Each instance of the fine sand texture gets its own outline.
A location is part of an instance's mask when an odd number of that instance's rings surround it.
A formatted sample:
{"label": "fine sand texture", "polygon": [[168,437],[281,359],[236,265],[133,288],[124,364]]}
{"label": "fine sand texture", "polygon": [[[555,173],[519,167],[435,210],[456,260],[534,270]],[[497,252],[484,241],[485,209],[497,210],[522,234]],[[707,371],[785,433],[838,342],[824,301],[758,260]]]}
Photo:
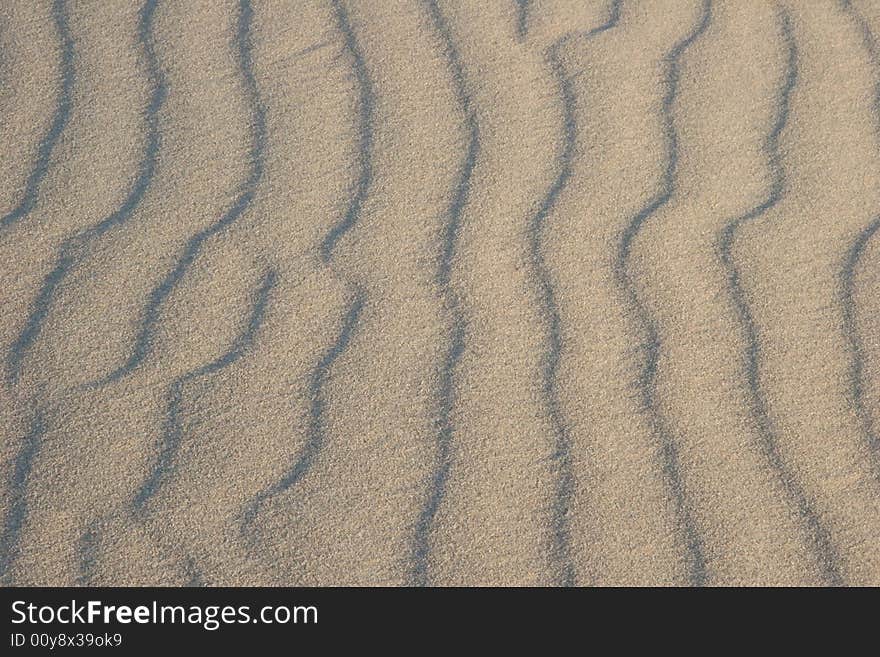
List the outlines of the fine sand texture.
{"label": "fine sand texture", "polygon": [[2,0],[0,12],[0,583],[8,585],[880,585],[880,2],[865,0]]}

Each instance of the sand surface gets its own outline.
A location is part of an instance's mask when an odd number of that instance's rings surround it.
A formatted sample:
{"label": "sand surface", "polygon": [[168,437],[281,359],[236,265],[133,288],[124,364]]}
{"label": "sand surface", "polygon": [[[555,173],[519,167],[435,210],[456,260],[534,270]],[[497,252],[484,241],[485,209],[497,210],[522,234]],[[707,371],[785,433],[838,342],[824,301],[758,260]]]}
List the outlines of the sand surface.
{"label": "sand surface", "polygon": [[47,585],[880,585],[880,3],[869,0],[199,0],[3,0],[0,14],[0,583]]}

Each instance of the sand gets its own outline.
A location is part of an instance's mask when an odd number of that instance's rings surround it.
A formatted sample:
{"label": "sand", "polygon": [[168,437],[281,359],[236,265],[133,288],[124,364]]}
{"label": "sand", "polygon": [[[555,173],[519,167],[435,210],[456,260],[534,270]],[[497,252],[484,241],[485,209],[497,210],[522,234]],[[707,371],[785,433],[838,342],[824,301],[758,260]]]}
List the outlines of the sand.
{"label": "sand", "polygon": [[637,0],[180,1],[10,0],[0,5],[0,355],[0,583],[25,585],[880,585],[880,118],[880,5],[871,1]]}

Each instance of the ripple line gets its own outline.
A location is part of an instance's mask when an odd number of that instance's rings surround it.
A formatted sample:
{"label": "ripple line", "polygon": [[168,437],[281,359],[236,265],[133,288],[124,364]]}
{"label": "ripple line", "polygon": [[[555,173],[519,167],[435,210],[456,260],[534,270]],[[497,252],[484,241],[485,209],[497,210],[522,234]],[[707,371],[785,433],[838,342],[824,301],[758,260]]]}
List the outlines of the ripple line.
{"label": "ripple line", "polygon": [[436,517],[444,497],[451,466],[453,437],[455,429],[452,416],[455,403],[455,372],[465,346],[466,323],[459,299],[451,283],[451,270],[462,222],[462,216],[469,195],[471,180],[480,149],[480,132],[474,105],[467,88],[466,75],[448,24],[435,0],[423,0],[434,27],[445,45],[445,53],[457,101],[464,115],[464,126],[468,136],[465,154],[458,171],[458,179],[446,212],[447,221],[442,230],[440,254],[436,278],[446,312],[450,315],[449,346],[439,372],[437,435],[437,456],[425,503],[416,520],[411,551],[410,582],[418,587],[429,584],[430,539]]}
{"label": "ripple line", "polygon": [[742,275],[733,254],[733,247],[739,228],[766,213],[782,200],[786,184],[786,177],[780,154],[779,142],[781,134],[787,124],[790,110],[790,98],[798,80],[798,52],[790,17],[786,10],[779,5],[777,9],[781,26],[782,37],[787,54],[783,80],[778,99],[776,116],[770,132],[765,139],[763,148],[772,177],[769,194],[765,200],[745,214],[728,222],[719,235],[718,244],[719,257],[725,268],[732,301],[746,344],[743,367],[746,375],[752,413],[758,425],[762,452],[781,483],[790,503],[798,512],[811,539],[811,547],[822,577],[829,584],[838,585],[842,584],[838,557],[828,534],[806,493],[786,464],[778,448],[776,434],[760,379],[760,341],[759,330],[751,311],[748,297],[741,283]]}
{"label": "ripple line", "polygon": [[11,585],[11,568],[18,555],[21,532],[27,517],[27,491],[34,462],[39,452],[46,429],[46,420],[43,408],[37,408],[27,433],[22,439],[15,461],[9,485],[11,499],[5,514],[0,541],[0,584]]}
{"label": "ripple line", "polygon": [[[552,524],[553,543],[551,551],[558,564],[557,583],[563,586],[574,586],[577,578],[576,568],[571,557],[570,540],[569,513],[575,487],[575,480],[571,459],[571,443],[559,399],[557,374],[562,352],[562,326],[551,273],[542,250],[545,223],[556,204],[560,195],[571,179],[578,135],[576,115],[576,100],[572,80],[566,73],[559,52],[572,35],[566,35],[548,49],[547,62],[556,80],[563,114],[562,149],[557,158],[557,173],[528,226],[528,236],[539,302],[547,324],[547,348],[542,358],[541,389],[555,439],[555,448],[552,458],[555,469],[555,495]],[[610,3],[607,22],[584,33],[584,38],[591,38],[618,25],[622,0],[614,0]]]}
{"label": "ripple line", "polygon": [[[872,457],[872,463],[875,477],[880,481],[880,436],[865,400],[865,380],[864,363],[866,359],[862,337],[858,329],[856,317],[855,282],[855,273],[866,250],[873,237],[880,229],[880,215],[866,225],[860,232],[848,250],[840,274],[840,295],[843,314],[843,326],[850,353],[849,380],[849,398],[858,418]],[[841,6],[852,18],[861,32],[864,44],[872,64],[876,70],[880,71],[880,51],[876,39],[867,22],[852,5],[849,0],[841,0]],[[880,76],[875,82],[873,109],[876,123],[874,128],[880,136]]]}
{"label": "ripple line", "polygon": [[[259,493],[243,508],[240,529],[242,536],[249,538],[252,526],[263,506],[270,499],[290,489],[303,479],[326,444],[327,426],[325,415],[327,403],[324,390],[331,376],[333,365],[347,349],[356,330],[367,299],[366,289],[356,283],[347,283],[348,301],[340,332],[321,356],[310,374],[308,385],[310,403],[308,424],[305,443],[289,470],[276,482]],[[331,0],[337,25],[353,64],[353,71],[358,87],[358,158],[356,166],[359,173],[353,187],[347,208],[338,223],[331,228],[318,247],[319,260],[335,274],[332,263],[335,250],[341,239],[353,229],[359,220],[373,180],[373,160],[375,96],[365,59],[346,9],[341,0]]]}
{"label": "ripple line", "polygon": [[530,0],[515,0],[516,6],[516,35],[519,40],[523,40],[527,36],[528,28],[528,22],[530,6]]}
{"label": "ripple line", "polygon": [[63,282],[71,271],[80,264],[88,246],[112,228],[127,222],[136,208],[141,202],[154,176],[160,145],[160,136],[158,115],[167,94],[165,79],[158,64],[152,32],[152,20],[158,0],[147,0],[142,6],[138,26],[139,37],[145,56],[152,90],[149,102],[145,110],[146,138],[144,153],[139,164],[137,176],[129,193],[119,208],[100,222],[65,240],[59,248],[53,268],[44,279],[37,295],[31,305],[28,317],[22,330],[12,345],[6,361],[6,380],[9,385],[14,385],[19,379],[24,358],[39,336]]}
{"label": "ripple line", "polygon": [[342,328],[337,338],[324,353],[310,375],[309,388],[311,402],[306,442],[293,465],[275,484],[260,492],[244,510],[241,528],[243,535],[247,533],[266,501],[290,489],[300,481],[310,469],[326,442],[326,423],[325,416],[326,400],[323,390],[330,377],[332,367],[335,362],[347,348],[358,323],[365,301],[364,294],[358,294],[354,298],[344,318]]}
{"label": "ripple line", "polygon": [[213,361],[188,372],[176,379],[170,386],[166,397],[167,405],[165,426],[159,446],[158,456],[153,468],[134,497],[132,507],[135,516],[142,516],[147,504],[157,493],[163,481],[171,471],[184,434],[182,417],[183,411],[184,393],[187,385],[193,381],[215,373],[232,364],[242,357],[253,345],[256,335],[264,320],[271,293],[278,281],[278,271],[274,268],[268,268],[255,295],[253,304],[245,328],[235,339],[229,350]]}
{"label": "ripple line", "polygon": [[79,565],[78,569],[79,573],[75,581],[76,586],[89,586],[93,581],[98,561],[98,554],[100,539],[100,529],[98,521],[92,521],[88,526],[81,536],[77,544],[77,552]]}
{"label": "ripple line", "polygon": [[69,29],[69,18],[66,0],[55,0],[52,13],[61,48],[61,59],[59,69],[61,86],[55,111],[49,128],[39,145],[35,162],[26,182],[24,195],[16,207],[0,219],[0,231],[7,229],[30,213],[35,206],[38,198],[39,188],[49,169],[52,153],[70,117],[72,102],[72,93],[75,77],[74,54],[74,42]]}
{"label": "ripple line", "polygon": [[257,188],[264,174],[267,137],[266,109],[261,100],[253,68],[253,55],[252,32],[253,8],[250,0],[239,0],[238,22],[234,37],[235,52],[250,109],[251,141],[249,156],[250,165],[247,177],[240,185],[236,199],[228,210],[215,222],[190,238],[176,264],[150,293],[141,324],[132,352],[126,362],[106,377],[95,382],[89,387],[99,387],[119,380],[133,372],[150,354],[153,348],[156,328],[162,307],[168,298],[177,287],[198,257],[205,243],[211,238],[229,228],[249,207],[255,196]]}
{"label": "ripple line", "polygon": [[678,136],[674,124],[673,110],[680,78],[680,58],[688,47],[706,31],[711,19],[712,0],[703,0],[700,18],[695,26],[665,57],[666,71],[664,83],[665,91],[661,108],[665,140],[666,166],[661,179],[661,188],[657,195],[630,220],[618,244],[617,256],[613,268],[614,277],[640,324],[645,338],[642,347],[646,355],[636,383],[640,394],[643,410],[650,419],[653,433],[660,441],[660,455],[662,468],[684,536],[690,584],[698,586],[705,584],[707,577],[705,550],[687,501],[682,478],[677,446],[670,429],[656,406],[655,397],[656,376],[661,349],[659,330],[646,305],[640,300],[637,287],[629,271],[629,260],[634,240],[650,217],[668,203],[675,193],[679,148]]}
{"label": "ripple line", "polygon": [[372,81],[367,71],[365,59],[358,43],[347,13],[340,0],[332,0],[339,28],[343,35],[346,48],[352,56],[354,73],[359,89],[358,109],[359,119],[359,156],[358,160],[359,174],[351,200],[346,211],[339,222],[328,232],[321,244],[319,252],[322,263],[329,264],[339,240],[351,230],[358,220],[373,180],[372,150],[374,141],[373,128],[373,118],[375,110],[375,100]]}

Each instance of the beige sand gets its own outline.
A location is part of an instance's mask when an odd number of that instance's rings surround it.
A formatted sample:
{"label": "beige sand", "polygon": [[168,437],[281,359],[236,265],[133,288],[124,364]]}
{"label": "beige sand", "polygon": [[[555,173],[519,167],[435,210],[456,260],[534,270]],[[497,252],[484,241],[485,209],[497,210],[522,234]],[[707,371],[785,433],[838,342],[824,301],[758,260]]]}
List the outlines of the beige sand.
{"label": "beige sand", "polygon": [[871,1],[655,0],[201,1],[10,0],[0,7],[0,221],[0,353],[0,579],[4,584],[411,585],[880,585],[880,56],[880,7]]}

